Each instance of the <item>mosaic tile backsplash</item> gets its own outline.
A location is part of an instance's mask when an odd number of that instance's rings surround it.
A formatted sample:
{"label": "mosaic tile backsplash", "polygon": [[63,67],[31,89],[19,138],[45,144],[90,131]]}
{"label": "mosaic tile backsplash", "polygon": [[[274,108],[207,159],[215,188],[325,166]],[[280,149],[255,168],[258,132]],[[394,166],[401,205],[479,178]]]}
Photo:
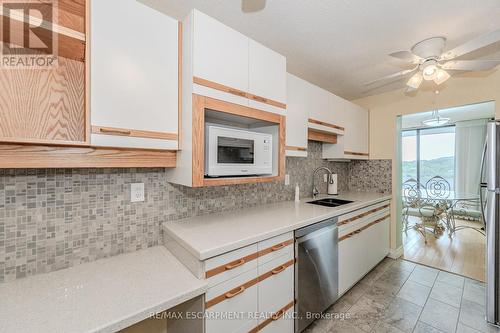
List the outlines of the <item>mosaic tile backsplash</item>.
{"label": "mosaic tile backsplash", "polygon": [[[295,183],[299,183],[302,196],[310,195],[312,188],[312,170],[319,166],[326,166],[339,175],[339,191],[351,188],[366,190],[390,191],[390,161],[358,161],[349,163],[329,162],[321,159],[321,144],[314,142],[309,142],[309,158],[286,158],[286,168],[291,180],[291,186],[284,186],[284,182],[276,183],[253,184],[194,189],[168,183],[163,169],[0,169],[0,283],[37,274],[66,268],[98,259],[157,245],[160,241],[160,224],[186,217],[293,199]],[[145,202],[130,203],[130,183],[145,183]],[[322,184],[321,192],[326,192],[326,184]]]}

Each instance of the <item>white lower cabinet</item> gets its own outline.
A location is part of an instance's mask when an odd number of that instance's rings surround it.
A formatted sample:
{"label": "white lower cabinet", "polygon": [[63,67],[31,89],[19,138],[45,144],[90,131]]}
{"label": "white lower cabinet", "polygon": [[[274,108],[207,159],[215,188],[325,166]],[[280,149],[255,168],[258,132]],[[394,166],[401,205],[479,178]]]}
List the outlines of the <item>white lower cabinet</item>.
{"label": "white lower cabinet", "polygon": [[[259,324],[256,317],[247,315],[258,312],[258,287],[257,283],[247,286],[258,278],[258,273],[257,269],[253,269],[230,280],[208,289],[206,295],[206,310],[205,333],[242,332],[248,332]],[[217,302],[215,305],[210,305]]]}
{"label": "white lower cabinet", "polygon": [[[339,229],[339,295],[343,294],[355,284],[385,257],[389,252],[389,238],[390,208],[383,206],[379,206],[367,213],[366,208],[364,212],[357,216],[351,214],[347,224],[342,224]],[[355,224],[354,228],[349,224]]]}
{"label": "white lower cabinet", "polygon": [[205,308],[206,313],[205,328],[205,333],[264,332],[293,333],[294,323],[292,316],[294,308],[294,266],[293,233],[291,232],[206,260],[205,264],[206,275],[209,282],[209,289],[207,290]]}

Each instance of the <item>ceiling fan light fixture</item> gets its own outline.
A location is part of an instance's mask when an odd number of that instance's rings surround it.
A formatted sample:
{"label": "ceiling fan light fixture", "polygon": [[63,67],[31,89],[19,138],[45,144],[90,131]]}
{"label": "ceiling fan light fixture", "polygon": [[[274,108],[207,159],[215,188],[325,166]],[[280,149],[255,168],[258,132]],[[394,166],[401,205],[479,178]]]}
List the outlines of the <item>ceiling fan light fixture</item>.
{"label": "ceiling fan light fixture", "polygon": [[423,77],[421,73],[419,72],[415,74],[407,81],[407,86],[408,86],[414,89],[418,89],[421,84],[423,80]]}
{"label": "ceiling fan light fixture", "polygon": [[427,60],[422,66],[422,72],[424,80],[428,81],[432,80],[436,77],[438,70],[437,64],[435,60]]}
{"label": "ceiling fan light fixture", "polygon": [[438,85],[442,84],[450,78],[450,74],[444,70],[442,69],[438,69],[436,75],[434,79],[434,82]]}
{"label": "ceiling fan light fixture", "polygon": [[450,122],[450,118],[442,117],[440,117],[439,112],[438,110],[432,112],[432,118],[425,120],[422,121],[422,124],[426,126],[432,127],[441,126],[445,125]]}

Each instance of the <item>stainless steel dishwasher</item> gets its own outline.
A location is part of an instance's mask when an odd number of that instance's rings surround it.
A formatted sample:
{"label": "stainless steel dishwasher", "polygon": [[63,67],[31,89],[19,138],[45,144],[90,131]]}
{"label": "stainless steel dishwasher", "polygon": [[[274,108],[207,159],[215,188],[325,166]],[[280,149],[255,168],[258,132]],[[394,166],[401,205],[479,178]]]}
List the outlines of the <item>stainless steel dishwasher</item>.
{"label": "stainless steel dishwasher", "polygon": [[295,254],[296,258],[295,275],[295,295],[297,302],[296,307],[297,315],[295,323],[295,332],[301,332],[316,319],[315,316],[319,315],[338,299],[338,239],[337,218],[332,218],[295,231]]}

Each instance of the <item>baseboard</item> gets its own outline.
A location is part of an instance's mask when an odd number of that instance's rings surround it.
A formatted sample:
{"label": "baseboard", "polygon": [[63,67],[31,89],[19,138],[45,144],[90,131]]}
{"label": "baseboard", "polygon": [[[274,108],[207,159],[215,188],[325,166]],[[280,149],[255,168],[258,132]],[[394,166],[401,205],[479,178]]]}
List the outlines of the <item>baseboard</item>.
{"label": "baseboard", "polygon": [[390,249],[388,256],[389,258],[393,259],[397,259],[401,257],[404,253],[404,250],[402,244],[401,246],[395,249]]}

